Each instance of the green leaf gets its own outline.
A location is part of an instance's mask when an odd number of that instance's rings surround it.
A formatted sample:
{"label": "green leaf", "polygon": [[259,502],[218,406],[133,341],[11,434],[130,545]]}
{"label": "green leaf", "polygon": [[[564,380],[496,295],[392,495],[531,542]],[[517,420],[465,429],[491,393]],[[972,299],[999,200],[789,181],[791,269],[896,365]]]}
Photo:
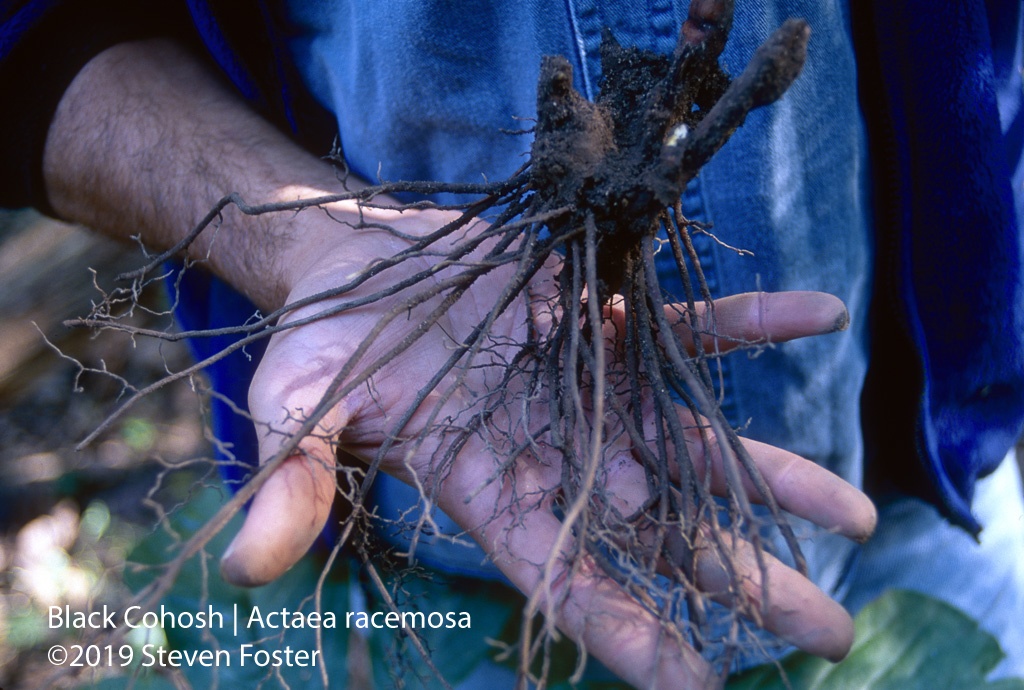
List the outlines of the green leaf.
{"label": "green leaf", "polygon": [[774,690],[790,687],[801,690],[909,690],[958,689],[965,688],[984,690],[1024,690],[1024,679],[1007,679],[988,683],[985,678],[1004,656],[996,640],[962,612],[946,603],[915,592],[894,590],[887,593],[863,609],[855,619],[856,637],[851,653],[842,662],[835,664],[802,652],[793,653],[781,661],[781,669],[774,665],[760,666],[729,679],[728,690]]}

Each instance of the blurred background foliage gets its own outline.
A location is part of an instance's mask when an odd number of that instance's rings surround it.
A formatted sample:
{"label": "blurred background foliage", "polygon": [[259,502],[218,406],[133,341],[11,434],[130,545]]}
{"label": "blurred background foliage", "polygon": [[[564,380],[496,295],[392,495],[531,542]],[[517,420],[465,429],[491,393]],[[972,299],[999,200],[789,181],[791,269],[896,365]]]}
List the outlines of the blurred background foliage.
{"label": "blurred background foliage", "polygon": [[[31,211],[0,211],[0,688],[43,688],[42,679],[54,670],[45,659],[46,648],[75,634],[49,630],[45,616],[50,605],[70,605],[73,611],[125,600],[129,594],[122,578],[127,555],[154,531],[155,515],[152,506],[173,501],[174,482],[157,483],[161,473],[182,463],[211,456],[202,421],[201,400],[186,381],[166,388],[144,400],[95,443],[79,451],[74,448],[116,405],[124,390],[116,379],[88,374],[81,376],[75,363],[58,355],[55,348],[78,360],[134,382],[149,382],[189,360],[186,346],[108,334],[96,339],[89,331],[64,327],[64,320],[87,315],[100,287],[112,285],[114,275],[140,264],[141,250],[100,238],[86,230],[46,219]],[[158,300],[137,312],[137,323],[164,328],[168,319],[151,314],[163,310]]]}

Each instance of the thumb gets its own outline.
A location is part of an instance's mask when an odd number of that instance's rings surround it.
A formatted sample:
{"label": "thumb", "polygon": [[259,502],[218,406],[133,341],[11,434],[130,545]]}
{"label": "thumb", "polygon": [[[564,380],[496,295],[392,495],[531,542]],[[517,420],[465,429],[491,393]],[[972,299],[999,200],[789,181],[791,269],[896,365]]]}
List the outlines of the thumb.
{"label": "thumb", "polygon": [[307,435],[296,441],[296,435],[302,432],[306,418],[303,410],[316,410],[323,394],[323,387],[285,389],[275,384],[282,370],[272,370],[270,375],[257,373],[250,390],[250,406],[259,436],[260,465],[279,463],[256,493],[242,527],[223,555],[220,568],[224,579],[239,586],[259,586],[274,580],[288,570],[308,551],[322,531],[330,514],[336,490],[336,447],[334,440],[343,425],[339,406],[328,412]]}

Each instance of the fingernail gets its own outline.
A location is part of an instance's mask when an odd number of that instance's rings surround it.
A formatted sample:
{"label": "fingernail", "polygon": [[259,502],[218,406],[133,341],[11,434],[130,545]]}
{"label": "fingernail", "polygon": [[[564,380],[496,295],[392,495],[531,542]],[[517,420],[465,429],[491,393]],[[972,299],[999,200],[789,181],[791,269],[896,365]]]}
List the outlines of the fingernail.
{"label": "fingernail", "polygon": [[850,326],[850,316],[848,310],[844,307],[842,312],[835,320],[829,333],[844,331]]}
{"label": "fingernail", "polygon": [[230,584],[241,587],[255,587],[266,583],[257,579],[246,565],[245,560],[236,554],[237,536],[226,549],[220,560],[220,570],[222,578]]}

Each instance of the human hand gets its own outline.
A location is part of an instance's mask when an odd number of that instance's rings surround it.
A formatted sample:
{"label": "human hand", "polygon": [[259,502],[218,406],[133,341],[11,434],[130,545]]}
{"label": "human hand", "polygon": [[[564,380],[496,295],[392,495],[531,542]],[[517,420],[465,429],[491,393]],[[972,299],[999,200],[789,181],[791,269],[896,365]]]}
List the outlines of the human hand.
{"label": "human hand", "polygon": [[[223,570],[232,581],[248,584],[267,582],[291,567],[320,533],[337,490],[334,469],[336,446],[379,464],[382,469],[436,491],[436,502],[478,539],[501,569],[567,632],[632,684],[647,686],[702,686],[710,671],[695,652],[665,635],[662,625],[589,561],[567,574],[557,555],[572,550],[562,539],[564,527],[552,511],[551,488],[557,486],[561,457],[541,444],[498,473],[499,439],[472,435],[449,464],[442,451],[451,446],[443,434],[421,435],[435,425],[430,402],[442,401],[438,421],[465,422],[482,401],[464,393],[492,390],[500,381],[503,360],[526,340],[530,301],[521,296],[490,326],[491,338],[472,369],[455,369],[432,390],[454,394],[443,401],[439,393],[417,406],[399,438],[393,428],[431,374],[501,294],[514,267],[507,265],[482,275],[458,302],[393,360],[370,372],[365,368],[407,337],[441,296],[408,310],[393,311],[406,296],[400,294],[274,336],[252,388],[251,409],[262,435],[260,461],[284,460],[256,496],[245,524],[224,559]],[[301,151],[226,90],[202,62],[163,40],[116,45],[93,59],[66,91],[48,134],[44,167],[51,204],[66,217],[124,239],[140,237],[161,250],[181,246],[181,233],[210,210],[209,190],[234,189],[247,198],[295,198],[294,183],[330,190],[335,181],[331,167]],[[203,233],[186,250],[264,308],[275,309],[286,294],[290,303],[350,279],[376,260],[408,247],[409,241],[379,230],[340,232],[320,218],[295,233],[247,220],[227,208],[219,231]],[[875,513],[864,495],[825,471],[782,450],[746,442],[782,507],[828,528],[859,539],[871,532]],[[771,561],[767,570],[771,592],[763,621],[766,627],[816,653],[835,658],[848,649],[852,627],[844,611],[798,575]],[[748,340],[780,340],[831,331],[844,311],[834,298],[803,293],[793,295],[739,296],[717,304],[718,332]],[[645,477],[623,435],[606,435],[619,440],[604,456],[603,490],[626,514],[637,507]],[[392,279],[380,275],[347,294],[294,309],[284,320],[292,322],[371,293]],[[759,598],[761,575],[748,546],[736,544],[750,597]],[[541,303],[553,290],[556,267],[552,262],[531,279],[532,298]],[[708,591],[721,591],[722,571],[698,560],[700,583]],[[412,214],[398,218],[386,219],[416,237],[424,231]],[[292,444],[293,433],[318,416],[314,431]],[[389,311],[393,316],[371,344],[361,345]],[[719,464],[712,462],[712,486],[724,489]],[[317,408],[328,390],[338,402]],[[333,385],[358,353],[357,366]],[[368,374],[365,383],[351,386],[361,370]],[[286,250],[301,235],[299,252]]]}
{"label": "human hand", "polygon": [[[532,328],[543,332],[557,282],[558,261],[551,259],[529,280],[529,287],[495,318],[472,366],[452,366],[438,382],[427,383],[451,361],[453,351],[493,310],[517,270],[513,264],[483,270],[449,309],[441,292],[412,306],[404,300],[478,265],[482,249],[455,265],[438,270],[412,288],[358,304],[419,270],[431,271],[447,247],[435,246],[391,271],[383,270],[343,295],[318,300],[289,312],[282,322],[297,323],[346,304],[359,305],[273,336],[250,391],[250,410],[260,430],[260,462],[287,456],[257,493],[244,525],[221,562],[225,577],[238,584],[259,585],[278,577],[306,552],[323,528],[338,490],[334,463],[339,448],[414,485],[477,540],[505,575],[563,630],[627,681],[642,687],[706,687],[714,682],[712,670],[693,649],[665,633],[664,626],[589,559],[573,560],[574,547],[554,509],[553,495],[562,477],[561,454],[541,439],[514,455],[516,420],[531,417],[522,408],[547,405],[546,390],[527,397],[524,381],[502,379]],[[318,218],[310,226],[306,252],[293,255],[290,304],[359,277],[380,260],[408,249],[413,239],[452,217],[438,212],[363,211],[368,226],[346,233]],[[846,612],[804,577],[768,556],[763,572],[749,543],[731,542],[747,596],[760,600],[762,576],[769,578],[770,594],[763,607],[763,626],[803,649],[832,659],[844,656],[852,642],[852,622]],[[874,528],[875,509],[863,494],[826,470],[783,450],[752,441],[744,443],[783,509],[852,538],[865,539]],[[842,326],[846,311],[837,299],[818,293],[757,293],[718,300],[714,315],[717,338],[707,337],[706,346],[723,350],[741,342],[779,341],[830,332]],[[624,516],[638,509],[646,498],[646,475],[625,435],[609,430],[602,457],[601,490]],[[697,560],[697,584],[708,592],[726,592],[726,574],[718,562]],[[711,452],[711,489],[724,493],[725,481],[721,455]],[[615,348],[615,308],[611,306],[606,334],[610,348]],[[689,412],[681,408],[678,416],[689,421],[693,444],[702,443]],[[487,425],[461,437],[457,431],[471,427],[489,409]],[[491,405],[490,393],[505,386],[507,404]],[[310,419],[317,419],[311,433],[291,441]],[[401,236],[371,224],[393,227]],[[710,541],[709,525],[699,533]]]}

